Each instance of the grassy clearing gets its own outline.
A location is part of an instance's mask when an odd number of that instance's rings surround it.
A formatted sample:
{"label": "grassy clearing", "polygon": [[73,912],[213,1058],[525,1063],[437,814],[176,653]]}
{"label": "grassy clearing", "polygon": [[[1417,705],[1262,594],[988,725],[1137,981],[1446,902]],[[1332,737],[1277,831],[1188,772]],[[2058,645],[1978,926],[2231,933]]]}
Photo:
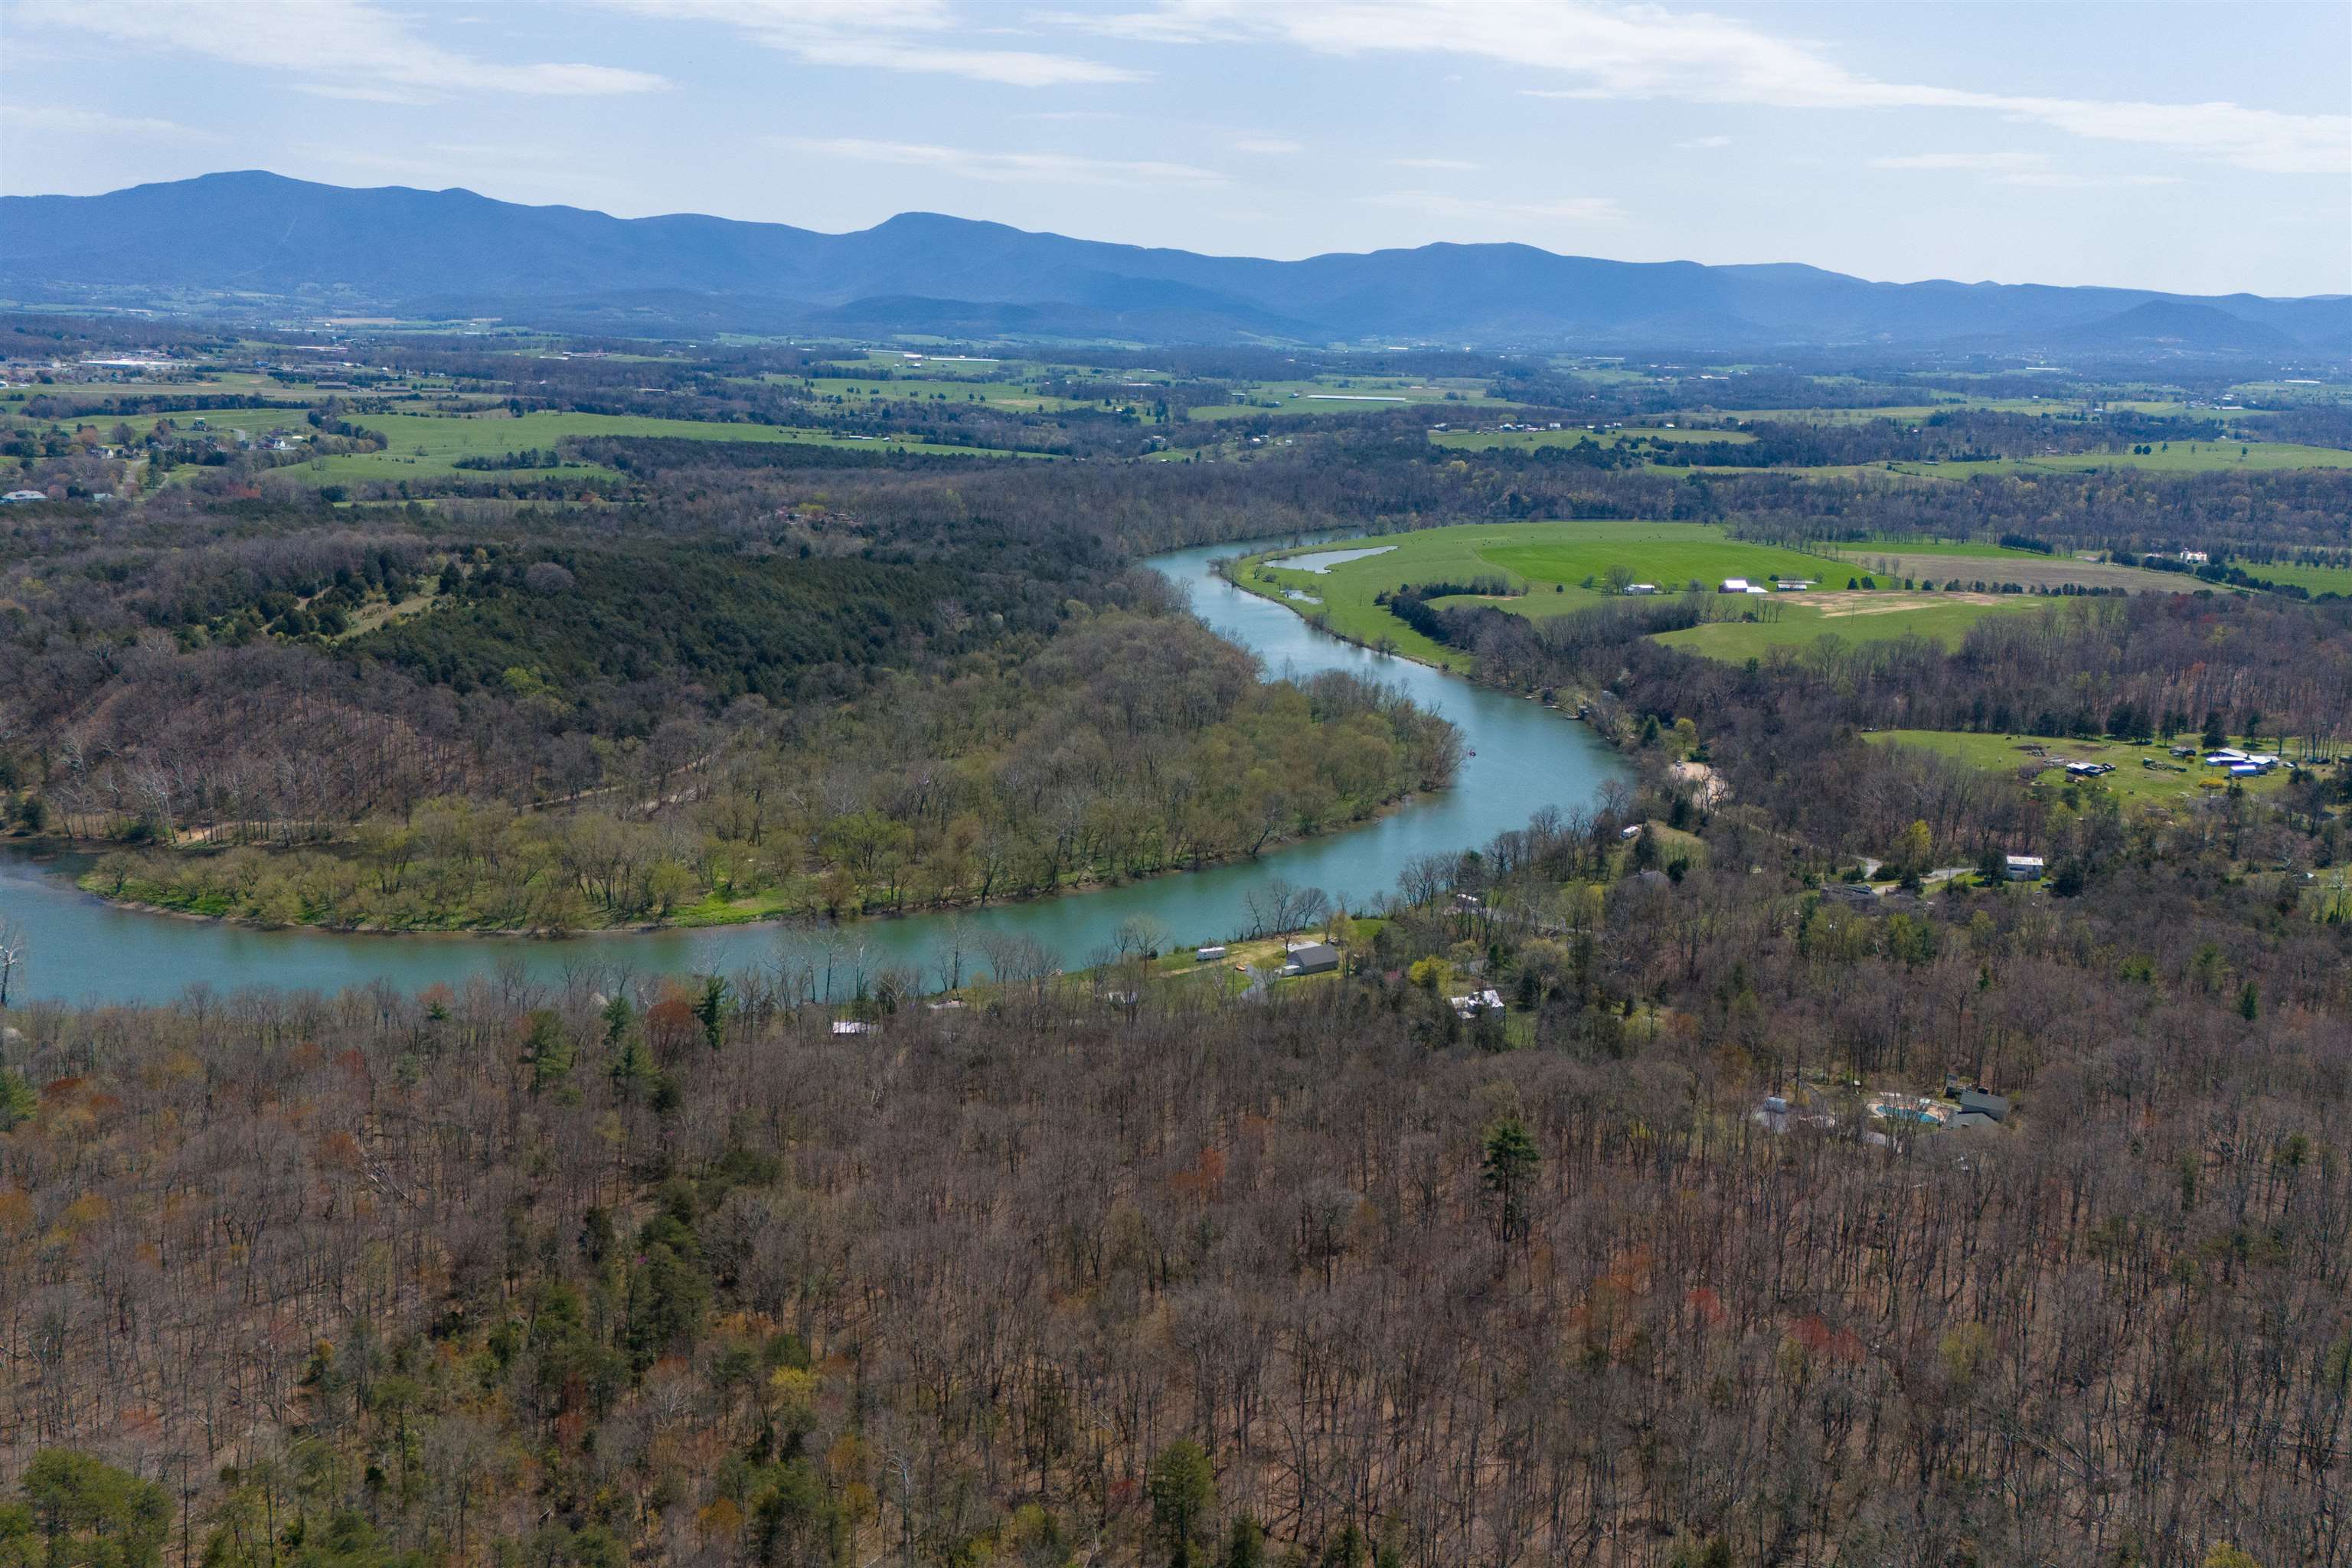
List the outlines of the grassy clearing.
{"label": "grassy clearing", "polygon": [[[1988,772],[2004,773],[2027,784],[2027,770],[2033,770],[2029,787],[2049,799],[2089,800],[2101,791],[2126,806],[2163,808],[2186,805],[2199,797],[2224,794],[2231,780],[2221,770],[2205,767],[2199,757],[2175,758],[2167,744],[2016,734],[1897,730],[1874,732],[1867,737],[1874,743],[1907,745],[1936,752]],[[2283,766],[2274,773],[2242,782],[2246,793],[2263,795],[2283,791],[2293,775]],[[2104,762],[2117,770],[2095,780],[2077,781],[2063,773],[2064,762]],[[2040,756],[2023,748],[2041,747]]]}

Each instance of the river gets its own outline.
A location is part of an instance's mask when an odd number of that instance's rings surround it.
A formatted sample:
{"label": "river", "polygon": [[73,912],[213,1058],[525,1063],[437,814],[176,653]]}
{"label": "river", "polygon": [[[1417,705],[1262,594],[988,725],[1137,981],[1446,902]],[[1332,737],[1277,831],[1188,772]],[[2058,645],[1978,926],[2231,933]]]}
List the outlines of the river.
{"label": "river", "polygon": [[[1391,889],[1403,862],[1413,855],[1470,848],[1526,822],[1539,805],[1586,805],[1622,765],[1584,727],[1531,701],[1509,697],[1423,665],[1357,647],[1316,630],[1291,610],[1234,587],[1213,574],[1211,561],[1247,547],[1229,544],[1163,554],[1147,562],[1181,587],[1209,626],[1261,656],[1273,675],[1343,668],[1389,683],[1456,723],[1469,752],[1453,789],[1414,800],[1374,822],[1202,872],[1169,874],[1098,890],[963,911],[959,918],[967,952],[988,931],[1025,933],[1073,968],[1094,961],[1120,921],[1150,914],[1183,943],[1219,940],[1246,928],[1245,896],[1275,878],[1322,889],[1353,908]],[[815,944],[806,929],[759,924],[693,931],[594,933],[560,940],[263,930],[121,910],[74,887],[75,858],[43,862],[0,853],[0,914],[16,919],[27,938],[10,999],[160,1001],[201,983],[217,992],[258,985],[330,992],[381,981],[404,991],[488,975],[510,963],[548,980],[584,967],[639,973],[738,973],[772,963],[789,943],[804,961]],[[854,968],[915,967],[929,980],[946,949],[949,915],[859,921],[832,929],[836,990],[846,987]]]}

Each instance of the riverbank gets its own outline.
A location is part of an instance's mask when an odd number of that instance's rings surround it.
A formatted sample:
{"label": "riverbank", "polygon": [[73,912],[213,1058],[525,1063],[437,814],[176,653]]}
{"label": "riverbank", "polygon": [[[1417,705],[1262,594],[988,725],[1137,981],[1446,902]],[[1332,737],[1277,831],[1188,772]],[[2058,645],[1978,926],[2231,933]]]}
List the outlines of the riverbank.
{"label": "riverbank", "polygon": [[[127,852],[110,840],[53,839],[18,842],[35,859],[63,854],[95,860],[73,877],[73,885],[115,910],[264,931],[308,930],[362,937],[425,937],[545,940],[813,923],[841,926],[860,921],[942,918],[1146,885],[1244,863],[1308,842],[1364,828],[1406,808],[1433,791],[1417,789],[1387,798],[1370,809],[1307,833],[1271,833],[1254,848],[1204,855],[1190,862],[1129,873],[1094,869],[1070,875],[1055,887],[982,899],[971,897],[901,902],[884,908],[847,902],[835,907],[783,895],[730,900],[713,894],[663,917],[577,923],[526,925],[423,921],[397,926],[368,921],[335,921],[304,910],[297,918],[275,919],[226,907],[203,907],[212,900],[194,894],[177,899],[152,878],[116,876],[104,858]],[[226,847],[208,845],[178,850],[146,849],[147,857],[216,857],[245,850],[269,857],[294,852],[244,846]],[[300,853],[329,854],[351,848],[337,842],[300,847]],[[821,882],[814,874],[799,873],[793,879],[803,892]]]}
{"label": "riverbank", "polygon": [[834,999],[856,995],[858,969],[922,974],[926,990],[946,989],[942,975],[994,943],[1014,942],[1067,971],[1098,963],[1121,923],[1135,919],[1202,942],[1251,930],[1276,888],[1318,889],[1351,910],[1371,908],[1415,857],[1454,854],[1525,826],[1537,810],[1588,805],[1625,764],[1587,731],[1531,702],[1415,662],[1376,655],[1315,630],[1297,616],[1223,580],[1210,563],[1249,547],[1231,542],[1171,552],[1147,561],[1215,632],[1255,653],[1267,668],[1305,679],[1334,670],[1390,687],[1459,729],[1464,752],[1452,788],[1414,795],[1364,823],[1202,869],[1099,886],[1078,897],[1051,897],[810,929],[779,922],[603,932],[541,941],[400,941],[309,927],[266,929],[210,919],[159,919],[107,903],[73,885],[87,865],[70,858],[37,864],[0,844],[0,915],[16,919],[28,934],[26,957],[16,973],[20,995],[41,1001],[166,1001],[198,984],[216,994],[257,986],[322,994],[379,984],[404,991],[475,983],[557,986],[588,974],[749,973],[823,953],[835,963]]}
{"label": "riverbank", "polygon": [[[1218,575],[1234,589],[1277,606],[1306,623],[1319,634],[1379,657],[1399,658],[1498,691],[1514,691],[1524,698],[1534,694],[1484,677],[1469,653],[1433,646],[1433,654],[1419,653],[1407,642],[1426,644],[1429,640],[1399,621],[1398,634],[1372,640],[1332,625],[1328,615],[1310,614],[1286,586],[1253,574],[1251,570],[1304,553],[1310,554],[1328,546],[1288,547],[1231,559],[1221,563]],[[1581,694],[1574,694],[1566,705],[1556,700],[1545,706],[1578,712],[1584,706]]]}

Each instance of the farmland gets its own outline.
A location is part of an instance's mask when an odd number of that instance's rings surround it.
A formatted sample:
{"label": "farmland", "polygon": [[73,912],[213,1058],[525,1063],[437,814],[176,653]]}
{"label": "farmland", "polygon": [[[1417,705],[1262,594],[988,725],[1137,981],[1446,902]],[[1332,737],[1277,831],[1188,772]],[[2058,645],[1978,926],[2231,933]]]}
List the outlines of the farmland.
{"label": "farmland", "polygon": [[[2175,758],[2165,742],[2138,743],[2118,740],[1891,729],[1868,735],[1874,743],[1912,746],[1951,757],[1989,773],[2004,773],[2026,782],[2027,770],[2033,770],[2030,787],[2054,799],[2102,790],[2127,806],[2161,807],[2183,805],[2195,799],[2222,794],[2230,782],[2221,770],[2204,767],[2199,758]],[[2283,766],[2274,773],[2243,781],[2242,787],[2251,795],[2272,795],[2283,790],[2293,774]],[[2072,780],[2062,769],[2068,761],[2111,763],[2116,771],[2089,781]]]}
{"label": "farmland", "polygon": [[1658,635],[1656,640],[1731,663],[1766,656],[1774,648],[1803,648],[1830,637],[1849,643],[1895,641],[1915,635],[1955,647],[1969,630],[1989,616],[2047,608],[2050,600],[2026,595],[1842,593],[1775,598],[1775,618],[1716,622]]}
{"label": "farmland", "polygon": [[[1661,634],[1658,639],[1716,658],[1737,661],[1833,637],[1852,644],[1925,636],[1950,647],[1987,616],[2035,611],[2052,601],[2039,594],[1901,588],[1905,574],[1939,584],[1950,580],[2170,591],[2180,584],[2168,575],[2099,563],[2082,563],[1990,545],[1938,546],[1937,553],[1862,551],[1840,559],[1738,541],[1711,524],[1613,521],[1465,525],[1380,537],[1348,549],[1296,552],[1244,562],[1236,581],[1322,621],[1341,636],[1375,645],[1386,642],[1409,657],[1458,670],[1472,667],[1469,654],[1435,643],[1390,613],[1374,596],[1407,584],[1502,582],[1511,593],[1496,598],[1439,597],[1437,608],[1484,601],[1507,612],[1539,618],[1611,602],[1605,574],[1619,565],[1669,595],[1737,575],[1760,582],[1783,577],[1817,581],[1822,587],[1752,602],[1752,615]],[[1322,571],[1285,564],[1302,558]]]}
{"label": "farmland", "polygon": [[[1628,521],[1556,521],[1455,526],[1381,537],[1363,546],[1379,551],[1316,573],[1285,566],[1279,559],[1258,558],[1237,571],[1240,584],[1324,617],[1335,632],[1371,644],[1387,639],[1410,657],[1454,668],[1468,668],[1470,656],[1429,641],[1374,602],[1375,595],[1405,584],[1502,579],[1516,595],[1488,601],[1511,613],[1540,616],[1591,607],[1609,598],[1598,582],[1615,565],[1671,592],[1696,581],[1710,586],[1727,576],[1819,578],[1828,564],[1820,556],[1736,541],[1714,525]],[[1294,591],[1314,595],[1314,605],[1286,596]],[[1439,607],[1469,601],[1439,599]]]}
{"label": "farmland", "polygon": [[2070,402],[2040,398],[1978,399],[1957,396],[1937,403],[1882,406],[1794,408],[1750,408],[1733,406],[1696,406],[1685,412],[1690,416],[1711,418],[1733,417],[1745,422],[1782,422],[1834,425],[1852,425],[1885,420],[1916,423],[1938,414],[1949,414],[1968,409],[1993,412],[2030,414],[2079,413],[2084,405]]}
{"label": "farmland", "polygon": [[971,379],[895,378],[868,380],[851,377],[817,377],[771,376],[770,381],[789,387],[803,387],[812,396],[853,406],[862,403],[925,402],[982,405],[992,408],[1028,413],[1045,413],[1096,406],[1087,403],[1043,395],[1015,382]]}
{"label": "farmland", "polygon": [[[285,471],[318,483],[447,477],[461,472],[456,462],[463,458],[493,458],[536,448],[551,448],[566,437],[616,437],[795,444],[970,456],[1001,455],[980,448],[956,447],[914,439],[870,440],[812,430],[740,423],[719,423],[568,412],[537,412],[518,416],[364,416],[361,425],[385,436],[390,443],[384,451],[321,457]],[[604,472],[590,465],[566,465],[563,471]],[[216,425],[226,415],[207,416]]]}
{"label": "farmland", "polygon": [[2334,566],[2291,563],[2264,563],[2232,560],[2231,564],[2243,569],[2250,576],[2286,586],[2299,586],[2315,597],[2326,593],[2352,597],[2352,566]]}
{"label": "farmland", "polygon": [[2198,441],[2158,444],[2151,452],[2136,453],[2127,449],[1965,462],[1929,463],[1899,461],[1885,465],[1891,471],[1950,479],[2125,469],[2169,474],[2284,471],[2319,468],[2352,468],[2352,450],[2283,442]]}
{"label": "farmland", "polygon": [[1631,442],[1685,443],[1689,442],[1749,444],[1757,437],[1745,431],[1649,426],[1595,431],[1580,426],[1573,428],[1554,430],[1433,430],[1429,437],[1433,445],[1461,450],[1534,450],[1553,447],[1572,447],[1588,441],[1602,447],[1616,447]]}
{"label": "farmland", "polygon": [[1832,543],[1822,548],[1859,563],[1874,564],[1887,553],[2030,561],[2048,561],[2052,557],[2045,553],[1982,541],[1927,539],[1889,534],[1861,541]]}
{"label": "farmland", "polygon": [[1484,383],[1465,378],[1418,380],[1405,377],[1339,376],[1316,379],[1271,381],[1236,385],[1234,403],[1193,406],[1189,416],[1195,420],[1220,420],[1250,417],[1268,414],[1329,414],[1374,410],[1407,404],[1459,403],[1487,409],[1507,409],[1518,405],[1487,397]]}
{"label": "farmland", "polygon": [[1920,579],[1947,584],[1957,579],[1966,587],[1981,581],[1989,584],[2015,584],[2030,588],[2095,588],[2130,592],[2179,592],[2194,584],[2175,574],[2069,557],[1992,548],[1989,553],[1938,545],[1923,551],[1862,549],[1846,555],[1831,570],[1870,571],[1896,577]]}

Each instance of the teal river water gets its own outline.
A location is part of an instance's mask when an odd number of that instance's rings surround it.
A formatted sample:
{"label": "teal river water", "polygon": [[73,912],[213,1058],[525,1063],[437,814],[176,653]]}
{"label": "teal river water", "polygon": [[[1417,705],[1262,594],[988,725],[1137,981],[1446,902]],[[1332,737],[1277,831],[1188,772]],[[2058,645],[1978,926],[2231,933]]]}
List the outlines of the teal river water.
{"label": "teal river water", "polygon": [[[1526,822],[1541,805],[1586,805],[1622,765],[1581,724],[1410,660],[1370,653],[1317,631],[1294,612],[1224,584],[1209,563],[1241,547],[1229,545],[1163,554],[1148,562],[1188,592],[1194,608],[1214,629],[1259,654],[1273,675],[1343,668],[1391,684],[1459,725],[1470,752],[1452,789],[1419,798],[1372,823],[1203,872],[1172,874],[1095,891],[965,911],[960,918],[967,952],[988,931],[1013,931],[1034,938],[1071,968],[1094,960],[1121,920],[1148,913],[1183,943],[1217,940],[1246,928],[1245,896],[1275,878],[1322,889],[1355,908],[1389,889],[1410,856],[1472,847]],[[11,998],[163,1000],[199,983],[219,992],[257,985],[329,992],[381,981],[405,991],[485,975],[513,963],[547,980],[584,968],[639,973],[739,973],[773,963],[788,947],[805,963],[816,941],[806,929],[758,924],[698,931],[593,934],[558,940],[271,931],[121,910],[72,886],[73,859],[39,864],[19,854],[0,854],[0,914],[16,918],[28,938]],[[943,950],[947,916],[856,921],[832,930],[837,990],[854,967],[914,966],[929,978]]]}

